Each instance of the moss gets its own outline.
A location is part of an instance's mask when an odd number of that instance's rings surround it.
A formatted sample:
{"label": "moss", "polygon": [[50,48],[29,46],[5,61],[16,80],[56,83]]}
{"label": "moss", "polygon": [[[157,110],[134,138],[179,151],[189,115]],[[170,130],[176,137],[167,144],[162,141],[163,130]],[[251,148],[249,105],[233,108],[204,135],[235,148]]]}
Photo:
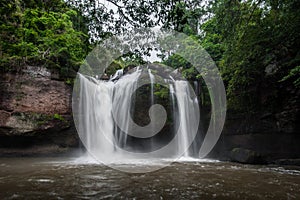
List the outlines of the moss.
{"label": "moss", "polygon": [[53,119],[56,119],[61,121],[65,121],[65,119],[59,114],[56,113],[53,115]]}
{"label": "moss", "polygon": [[13,116],[18,120],[20,124],[23,124],[23,126],[31,127],[34,129],[35,129],[50,122],[52,120],[52,116],[50,115],[38,113],[33,112],[31,113],[15,112],[17,113],[13,113]]}
{"label": "moss", "polygon": [[65,81],[66,84],[69,85],[73,85],[74,83],[74,79],[70,78],[67,78]]}

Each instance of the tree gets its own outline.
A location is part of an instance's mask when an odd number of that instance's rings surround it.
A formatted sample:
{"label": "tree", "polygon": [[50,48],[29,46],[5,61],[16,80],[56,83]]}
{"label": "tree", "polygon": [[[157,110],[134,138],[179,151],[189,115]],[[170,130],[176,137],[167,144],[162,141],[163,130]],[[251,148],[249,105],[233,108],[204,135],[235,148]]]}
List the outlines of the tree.
{"label": "tree", "polygon": [[2,6],[1,13],[2,18],[0,26],[1,28],[1,65],[7,69],[13,70],[15,67],[27,65],[40,65],[50,68],[58,68],[62,74],[67,75],[69,69],[77,70],[87,53],[89,48],[87,30],[86,28],[78,29],[78,23],[75,27],[76,21],[80,16],[78,12],[67,7],[63,1],[57,0],[44,4],[39,0],[34,0],[28,1],[16,1],[9,3],[5,2],[1,2]]}
{"label": "tree", "polygon": [[[206,47],[217,60],[227,86],[227,91],[230,107],[248,112],[255,110],[262,106],[260,98],[266,88],[264,87],[280,87],[280,80],[285,81],[292,79],[297,82],[295,75],[296,68],[299,66],[299,36],[299,14],[296,8],[299,7],[299,1],[279,1],[275,0],[263,1],[238,1],[220,0],[213,3],[213,8],[214,16],[204,26],[204,30],[206,34],[203,40]],[[269,100],[266,106],[273,105],[270,101],[276,99],[276,91],[268,97]],[[206,41],[217,39],[208,45]],[[216,47],[219,43],[221,48]],[[292,76],[288,76],[289,72]]]}
{"label": "tree", "polygon": [[[193,31],[194,35],[197,32],[198,18],[201,11],[201,1],[175,0],[137,0],[139,1],[131,0],[121,0],[117,1],[113,0],[106,0],[104,4],[97,0],[67,0],[68,4],[80,10],[88,19],[88,24],[92,43],[95,42],[100,41],[113,34],[119,33],[133,28],[148,28],[158,26],[174,29],[178,31]],[[189,27],[184,26],[187,24],[194,25]]]}

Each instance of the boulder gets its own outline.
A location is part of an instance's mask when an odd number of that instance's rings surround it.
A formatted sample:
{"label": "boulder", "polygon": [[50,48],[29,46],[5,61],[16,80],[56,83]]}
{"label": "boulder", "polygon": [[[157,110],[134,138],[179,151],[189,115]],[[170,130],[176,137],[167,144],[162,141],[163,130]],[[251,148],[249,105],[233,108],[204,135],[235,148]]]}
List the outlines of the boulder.
{"label": "boulder", "polygon": [[260,155],[256,152],[252,150],[240,148],[235,148],[230,151],[230,155],[229,155],[231,160],[236,162],[245,163],[257,164],[261,164],[263,160],[262,159],[261,155]]}

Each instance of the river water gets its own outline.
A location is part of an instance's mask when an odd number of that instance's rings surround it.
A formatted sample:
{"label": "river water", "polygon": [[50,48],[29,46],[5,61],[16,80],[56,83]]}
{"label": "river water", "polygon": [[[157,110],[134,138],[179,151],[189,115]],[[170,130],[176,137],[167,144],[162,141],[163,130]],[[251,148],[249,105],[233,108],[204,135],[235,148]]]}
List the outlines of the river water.
{"label": "river water", "polygon": [[[165,168],[149,173],[128,173],[120,171],[101,165],[92,162],[84,163],[72,158],[0,158],[0,199],[116,199],[300,199],[300,171],[296,168],[284,168],[276,166],[262,166],[244,165],[233,163],[221,162],[205,160],[176,162]],[[125,168],[151,167],[151,165],[145,164],[118,164]]]}

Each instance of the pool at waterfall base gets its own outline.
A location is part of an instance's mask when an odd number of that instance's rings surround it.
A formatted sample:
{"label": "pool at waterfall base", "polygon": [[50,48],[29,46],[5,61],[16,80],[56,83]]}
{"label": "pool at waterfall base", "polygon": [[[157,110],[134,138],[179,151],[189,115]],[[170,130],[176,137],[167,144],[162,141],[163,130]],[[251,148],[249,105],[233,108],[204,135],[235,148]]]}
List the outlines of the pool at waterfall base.
{"label": "pool at waterfall base", "polygon": [[[300,199],[300,172],[298,167],[289,167],[254,165],[248,165],[211,160],[187,159],[180,159],[170,165],[159,170],[147,173],[128,173],[117,170],[98,163],[90,158],[85,157],[75,158],[0,158],[0,199]],[[165,160],[149,160],[146,162],[138,162],[116,163],[119,167],[128,168],[149,168],[161,164]]]}

